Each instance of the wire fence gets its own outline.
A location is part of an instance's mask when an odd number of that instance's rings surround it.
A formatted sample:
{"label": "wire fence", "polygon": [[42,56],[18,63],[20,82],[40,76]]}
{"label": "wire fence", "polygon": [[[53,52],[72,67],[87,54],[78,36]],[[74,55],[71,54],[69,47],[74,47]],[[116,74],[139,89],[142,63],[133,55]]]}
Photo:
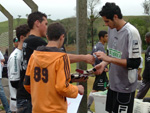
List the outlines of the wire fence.
{"label": "wire fence", "polygon": [[[9,44],[9,37],[8,32],[5,32],[1,34],[0,37],[0,51],[4,54],[6,50],[7,48],[8,50]],[[15,29],[13,32],[13,37],[11,38],[15,38]]]}

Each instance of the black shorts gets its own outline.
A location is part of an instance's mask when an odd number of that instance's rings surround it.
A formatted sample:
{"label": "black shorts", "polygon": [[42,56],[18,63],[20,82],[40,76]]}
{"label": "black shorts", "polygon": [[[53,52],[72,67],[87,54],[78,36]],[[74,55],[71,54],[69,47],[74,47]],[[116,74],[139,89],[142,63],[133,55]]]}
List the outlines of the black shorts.
{"label": "black shorts", "polygon": [[100,75],[96,75],[95,80],[93,84],[93,90],[99,91],[103,91],[106,90],[107,85],[108,83],[108,79],[106,73],[107,72],[104,72]]}
{"label": "black shorts", "polygon": [[126,113],[132,113],[133,109],[134,100],[135,92],[127,93],[121,93],[113,91],[109,88],[108,90],[106,104],[106,111],[108,111],[110,113],[123,113],[121,112]]}

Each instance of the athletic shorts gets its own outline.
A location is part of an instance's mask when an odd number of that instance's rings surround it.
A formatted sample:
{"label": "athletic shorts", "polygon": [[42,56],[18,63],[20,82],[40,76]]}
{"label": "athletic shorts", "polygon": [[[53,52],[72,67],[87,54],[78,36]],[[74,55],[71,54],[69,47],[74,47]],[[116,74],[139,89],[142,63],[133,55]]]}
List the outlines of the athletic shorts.
{"label": "athletic shorts", "polygon": [[127,93],[121,93],[113,91],[109,88],[108,90],[106,104],[106,111],[108,111],[110,113],[132,113],[133,109],[133,105],[134,101],[135,92]]}
{"label": "athletic shorts", "polygon": [[95,80],[93,84],[93,90],[99,91],[103,91],[106,90],[107,85],[108,83],[108,79],[106,73],[107,72],[104,72],[100,75],[96,75]]}

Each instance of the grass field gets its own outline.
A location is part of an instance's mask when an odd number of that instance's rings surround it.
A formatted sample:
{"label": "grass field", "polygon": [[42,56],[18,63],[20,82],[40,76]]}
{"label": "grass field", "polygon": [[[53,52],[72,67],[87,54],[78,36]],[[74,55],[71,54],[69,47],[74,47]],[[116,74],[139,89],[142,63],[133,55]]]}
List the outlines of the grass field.
{"label": "grass field", "polygon": [[[93,84],[95,77],[89,77],[87,84],[87,89],[88,87],[87,91],[87,95],[89,95],[90,91],[92,90]],[[75,72],[76,67],[76,63],[72,64],[71,65],[71,73]],[[143,59],[143,66],[142,73],[143,73],[145,61],[144,60],[145,57],[143,53],[142,55]],[[91,110],[94,111],[95,111],[95,107],[94,102],[91,107]],[[150,97],[150,90],[146,95],[146,97]],[[87,66],[88,69],[93,67],[89,64]],[[88,97],[87,96],[87,98],[88,98]]]}

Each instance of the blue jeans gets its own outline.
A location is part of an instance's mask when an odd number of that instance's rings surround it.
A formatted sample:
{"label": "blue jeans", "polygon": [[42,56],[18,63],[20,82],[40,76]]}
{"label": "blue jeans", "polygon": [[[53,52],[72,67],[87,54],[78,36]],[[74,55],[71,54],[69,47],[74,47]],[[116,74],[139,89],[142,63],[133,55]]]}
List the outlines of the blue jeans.
{"label": "blue jeans", "polygon": [[17,99],[17,113],[32,113],[32,107],[31,100],[23,99]]}
{"label": "blue jeans", "polygon": [[11,113],[8,102],[6,98],[2,84],[2,80],[1,82],[2,79],[0,79],[0,98],[2,102],[4,108],[6,112],[7,113]]}

